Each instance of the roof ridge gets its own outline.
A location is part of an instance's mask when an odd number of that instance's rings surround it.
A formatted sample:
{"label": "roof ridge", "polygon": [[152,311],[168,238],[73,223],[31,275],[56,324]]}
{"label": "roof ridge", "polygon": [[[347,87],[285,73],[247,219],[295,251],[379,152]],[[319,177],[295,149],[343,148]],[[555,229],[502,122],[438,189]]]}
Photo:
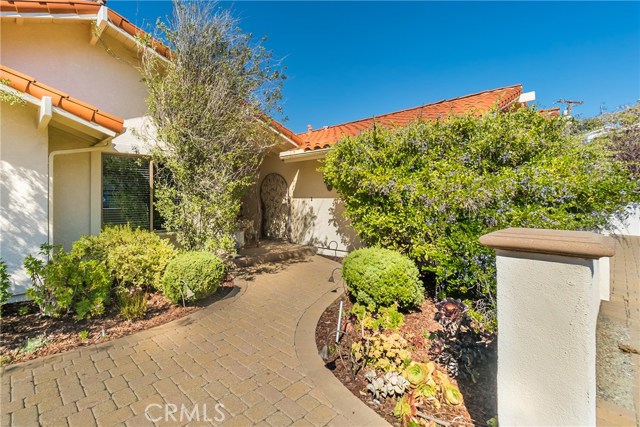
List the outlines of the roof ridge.
{"label": "roof ridge", "polygon": [[[332,128],[361,122],[384,117],[417,109],[449,102],[457,101],[463,99],[478,96],[487,93],[519,87],[522,88],[522,83],[491,89],[464,95],[458,97],[443,99],[437,101],[395,111],[391,112],[355,120],[345,122],[324,127],[311,131],[311,133],[325,131]],[[308,132],[302,132],[297,134],[299,137],[310,133]]]}

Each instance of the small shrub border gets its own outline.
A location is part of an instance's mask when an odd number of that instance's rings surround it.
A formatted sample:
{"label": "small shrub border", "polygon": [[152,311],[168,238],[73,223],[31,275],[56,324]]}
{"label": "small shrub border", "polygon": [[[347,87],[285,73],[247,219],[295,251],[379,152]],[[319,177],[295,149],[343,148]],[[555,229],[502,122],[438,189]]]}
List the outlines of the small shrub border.
{"label": "small shrub border", "polygon": [[203,251],[184,252],[174,258],[167,266],[162,282],[161,287],[164,294],[167,298],[175,304],[183,304],[194,302],[204,298],[216,292],[225,275],[225,267],[223,261],[212,253]]}
{"label": "small shrub border", "polygon": [[118,287],[132,290],[141,289],[146,291],[159,289],[164,271],[169,262],[176,256],[177,252],[173,245],[153,232],[139,228],[134,230],[128,225],[106,227],[98,236],[84,236],[74,244],[71,252],[73,256],[83,260],[95,260],[106,266]]}
{"label": "small shrub border", "polygon": [[420,305],[424,300],[424,290],[419,277],[419,271],[413,262],[407,257],[397,252],[381,248],[364,248],[352,251],[345,259],[342,270],[343,277],[350,293],[357,302],[365,306],[378,307],[389,307],[395,304],[401,309],[408,309]]}

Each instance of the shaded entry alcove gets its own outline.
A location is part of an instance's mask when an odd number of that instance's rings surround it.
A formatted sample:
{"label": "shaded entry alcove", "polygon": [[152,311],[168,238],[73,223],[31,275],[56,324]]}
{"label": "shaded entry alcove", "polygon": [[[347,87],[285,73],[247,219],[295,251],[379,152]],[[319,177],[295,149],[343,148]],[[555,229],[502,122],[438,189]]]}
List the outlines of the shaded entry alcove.
{"label": "shaded entry alcove", "polygon": [[262,225],[261,229],[263,238],[275,240],[289,240],[290,220],[290,202],[287,183],[285,179],[280,175],[276,173],[269,173],[263,180],[260,187],[260,195],[262,218],[261,217]]}

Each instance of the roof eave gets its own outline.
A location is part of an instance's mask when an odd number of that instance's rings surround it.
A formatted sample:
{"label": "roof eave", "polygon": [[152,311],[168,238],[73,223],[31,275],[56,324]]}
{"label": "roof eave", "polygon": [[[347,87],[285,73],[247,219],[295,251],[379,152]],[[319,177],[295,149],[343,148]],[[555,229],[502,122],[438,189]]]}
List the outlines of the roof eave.
{"label": "roof eave", "polygon": [[302,149],[292,150],[283,152],[279,154],[279,158],[286,163],[301,162],[299,161],[319,160],[324,159],[331,147],[328,148],[326,148],[306,151]]}
{"label": "roof eave", "polygon": [[[116,136],[120,134],[108,128],[93,122],[81,118],[56,106],[51,107],[52,115],[52,121],[60,123],[77,130],[95,139],[102,139]],[[16,96],[28,103],[37,107],[40,107],[42,100],[31,95],[17,90],[6,85],[0,83],[0,90]]]}
{"label": "roof eave", "polygon": [[269,129],[284,140],[286,142],[290,145],[297,148],[298,144],[296,143],[290,138],[283,133],[279,131],[272,126],[268,125]]}
{"label": "roof eave", "polygon": [[[41,12],[25,13],[8,11],[0,12],[0,18],[25,19],[55,19],[81,21],[95,21],[97,24],[103,16],[108,16],[109,10],[104,4],[96,14],[87,14],[67,13],[53,14],[45,12]],[[153,48],[143,44],[138,39],[117,26],[110,19],[106,19],[106,30],[122,36],[135,45],[137,49],[147,49],[153,53],[159,59],[166,63],[170,62],[168,58],[158,52]]]}

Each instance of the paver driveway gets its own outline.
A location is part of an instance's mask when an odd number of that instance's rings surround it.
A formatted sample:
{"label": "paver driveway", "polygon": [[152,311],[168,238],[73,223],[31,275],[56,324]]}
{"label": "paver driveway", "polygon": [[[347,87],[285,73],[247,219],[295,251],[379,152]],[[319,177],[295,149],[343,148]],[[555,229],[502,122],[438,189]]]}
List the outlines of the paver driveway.
{"label": "paver driveway", "polygon": [[[104,344],[84,348],[4,369],[2,373],[2,425],[24,426],[47,425],[77,426],[106,425],[153,426],[147,418],[158,419],[157,425],[201,424],[236,425],[353,425],[353,418],[346,419],[307,375],[294,346],[298,323],[308,308],[323,296],[325,301],[336,296],[327,293],[336,288],[328,279],[337,263],[315,255],[306,261],[284,264],[275,272],[258,273],[253,280],[239,282],[239,294],[177,321]],[[223,405],[224,422],[215,406],[218,402]],[[205,404],[208,420],[204,420]],[[171,414],[164,420],[166,410]]]}

